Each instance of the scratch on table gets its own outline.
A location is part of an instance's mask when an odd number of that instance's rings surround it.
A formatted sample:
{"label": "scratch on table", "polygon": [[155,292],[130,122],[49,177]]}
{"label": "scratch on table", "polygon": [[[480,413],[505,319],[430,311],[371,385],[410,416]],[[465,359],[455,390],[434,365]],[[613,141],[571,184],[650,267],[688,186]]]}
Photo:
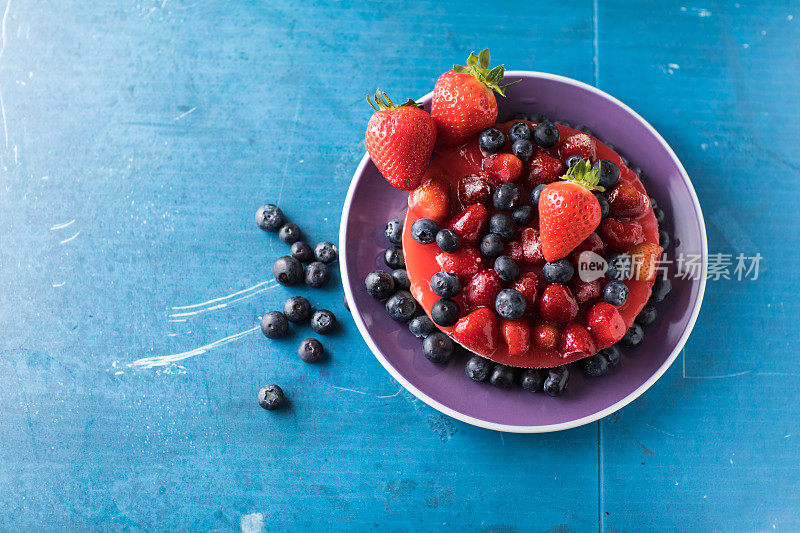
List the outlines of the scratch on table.
{"label": "scratch on table", "polygon": [[196,310],[177,313],[173,313],[168,316],[171,318],[176,318],[193,316],[203,314],[215,310],[221,309],[240,301],[246,300],[255,296],[258,294],[265,292],[277,286],[277,282],[235,299],[208,307]]}
{"label": "scratch on table", "polygon": [[[50,227],[50,230],[53,231],[63,229],[70,226],[75,223],[76,219],[73,219],[69,221],[64,223],[58,224],[56,224]],[[45,179],[44,177],[41,179]]]}
{"label": "scratch on table", "polygon": [[67,243],[73,240],[79,236],[81,232],[79,229],[75,234],[68,238],[61,241],[60,242],[62,245]]}
{"label": "scratch on table", "polygon": [[209,343],[194,349],[183,352],[161,356],[156,356],[141,358],[134,361],[128,365],[130,367],[151,368],[167,366],[205,353],[215,348],[235,341],[260,329],[260,325],[254,327]]}
{"label": "scratch on table", "polygon": [[52,286],[54,288],[56,288],[64,286],[66,282],[61,282],[59,283],[53,283]]}
{"label": "scratch on table", "polygon": [[[293,151],[292,149],[287,149],[283,169],[281,175],[281,184],[276,204],[280,205],[282,199],[282,195],[286,178],[286,174]],[[300,99],[297,98],[294,114],[292,120],[292,125],[291,136],[287,144],[287,148],[293,146],[295,140],[297,127],[297,120],[299,116],[300,104]]]}
{"label": "scratch on table", "polygon": [[382,399],[392,398],[398,396],[402,390],[401,386],[396,393],[389,395],[377,395],[363,391],[359,390],[342,387],[331,385],[331,388],[355,393],[366,396]]}
{"label": "scratch on table", "polygon": [[4,54],[6,43],[6,36],[7,20],[11,4],[11,0],[8,0],[6,4],[0,25],[0,60]]}
{"label": "scratch on table", "polygon": [[[260,292],[269,288],[271,288],[278,283],[273,280],[268,280],[257,283],[252,286],[232,293],[227,295],[211,299],[203,302],[179,306],[173,306],[169,309],[176,311],[201,308],[229,300],[238,296],[248,294],[248,297],[254,294],[253,291]],[[262,291],[255,291],[263,287]],[[169,316],[178,316],[177,314]]]}
{"label": "scratch on table", "polygon": [[197,106],[195,106],[190,109],[174,118],[173,117],[173,121],[177,121],[181,119],[195,111],[197,108]]}

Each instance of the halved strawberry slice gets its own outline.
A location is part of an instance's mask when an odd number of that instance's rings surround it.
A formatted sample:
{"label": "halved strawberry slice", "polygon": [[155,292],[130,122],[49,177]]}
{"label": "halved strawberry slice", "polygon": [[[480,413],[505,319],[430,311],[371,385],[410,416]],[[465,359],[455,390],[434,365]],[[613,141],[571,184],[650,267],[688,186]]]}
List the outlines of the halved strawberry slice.
{"label": "halved strawberry slice", "polygon": [[533,272],[528,272],[523,274],[513,283],[512,288],[521,293],[525,299],[527,308],[530,309],[535,309],[535,306],[538,293],[538,288],[540,283],[537,275]]}
{"label": "halved strawberry slice", "polygon": [[523,162],[513,154],[505,153],[499,153],[486,158],[483,163],[483,170],[491,177],[493,177],[502,182],[512,182],[517,180],[520,176],[523,169]]}
{"label": "halved strawberry slice", "polygon": [[516,356],[522,355],[529,351],[530,345],[530,329],[526,320],[521,319],[515,320],[503,320],[501,324],[501,330],[505,341],[508,347],[509,354]]}
{"label": "halved strawberry slice", "polygon": [[550,284],[545,289],[539,301],[539,312],[541,317],[546,320],[563,324],[567,324],[573,321],[577,317],[578,311],[578,305],[572,293],[568,287],[560,284]]}
{"label": "halved strawberry slice", "polygon": [[563,162],[541,150],[537,150],[529,162],[529,172],[527,176],[527,183],[532,188],[540,184],[547,184],[555,182],[564,174],[565,168]]}
{"label": "halved strawberry slice", "polygon": [[609,218],[602,221],[598,232],[604,241],[608,250],[612,252],[623,252],[643,242],[644,236],[642,226],[636,221],[623,222]]}
{"label": "halved strawberry slice", "polygon": [[437,253],[435,259],[441,271],[448,272],[457,275],[463,280],[467,280],[483,268],[484,260],[482,255],[475,248],[467,246],[463,246],[452,254],[443,252]]}
{"label": "halved strawberry slice", "polygon": [[595,280],[588,282],[583,281],[579,278],[576,277],[571,283],[572,289],[576,300],[579,304],[583,304],[589,302],[600,299],[602,293],[603,283],[599,280]]}
{"label": "halved strawberry slice", "polygon": [[474,307],[483,307],[494,308],[496,298],[498,294],[503,288],[501,279],[495,270],[488,269],[475,273],[464,288],[464,298]]}
{"label": "halved strawberry slice", "polygon": [[608,195],[608,199],[610,206],[610,212],[612,216],[626,218],[632,218],[640,216],[646,211],[649,206],[649,197],[632,185],[624,182],[616,186]]}
{"label": "halved strawberry slice", "polygon": [[565,358],[574,356],[587,357],[595,354],[597,350],[595,342],[589,331],[583,326],[579,324],[570,324],[563,332],[561,340],[560,355]]}
{"label": "halved strawberry slice", "polygon": [[524,252],[522,243],[518,240],[514,240],[509,242],[505,244],[503,254],[508,256],[518,263],[524,262]]}
{"label": "halved strawberry slice", "polygon": [[558,327],[552,323],[544,322],[539,322],[534,325],[533,340],[536,346],[542,349],[549,350],[555,350],[559,344],[561,333]]}
{"label": "halved strawberry slice", "polygon": [[641,281],[651,281],[656,279],[658,263],[664,248],[652,243],[644,243],[633,247],[629,250],[628,254],[631,258],[633,267],[633,279]]}
{"label": "halved strawberry slice", "polygon": [[587,311],[586,319],[587,325],[589,330],[595,339],[602,345],[610,345],[620,340],[625,334],[628,329],[625,322],[618,309],[612,304],[605,302],[599,302]]}
{"label": "halved strawberry slice", "polygon": [[593,164],[596,160],[596,147],[592,138],[588,135],[584,133],[576,133],[561,140],[559,148],[559,154],[562,160],[565,160],[569,157],[576,154],[587,159]]}
{"label": "halved strawberry slice", "polygon": [[520,233],[524,261],[532,265],[543,265],[545,261],[542,251],[539,229],[531,228],[523,228]]}
{"label": "halved strawberry slice", "polygon": [[409,208],[419,217],[432,219],[438,223],[442,223],[448,217],[450,208],[449,189],[448,184],[444,181],[435,177],[426,181],[414,190],[410,192],[408,199]]}
{"label": "halved strawberry slice", "polygon": [[494,187],[486,179],[480,176],[472,175],[460,179],[457,185],[457,194],[459,202],[463,208],[476,204],[490,205]]}
{"label": "halved strawberry slice", "polygon": [[481,204],[476,204],[470,206],[454,216],[446,226],[455,231],[463,242],[470,243],[475,243],[486,231],[489,217],[489,213],[486,207]]}
{"label": "halved strawberry slice", "polygon": [[479,354],[488,355],[494,352],[497,348],[499,340],[499,327],[497,318],[494,312],[488,308],[483,307],[476,310],[458,320],[453,329],[453,338],[468,349]]}

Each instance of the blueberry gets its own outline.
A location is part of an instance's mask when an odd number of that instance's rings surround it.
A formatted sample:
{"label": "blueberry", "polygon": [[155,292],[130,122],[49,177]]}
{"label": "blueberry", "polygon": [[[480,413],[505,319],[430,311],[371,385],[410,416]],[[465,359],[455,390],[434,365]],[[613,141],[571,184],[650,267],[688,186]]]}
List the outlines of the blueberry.
{"label": "blueberry", "polygon": [[538,208],[538,203],[540,195],[542,191],[548,184],[540,184],[533,189],[531,193],[531,206]]}
{"label": "blueberry", "polygon": [[648,195],[652,208],[654,208],[654,209],[659,206],[656,200],[652,195]]}
{"label": "blueberry", "polygon": [[454,325],[457,321],[460,315],[460,309],[458,305],[455,301],[448,298],[440,298],[432,305],[431,312],[431,318],[438,326],[447,327]]}
{"label": "blueberry", "polygon": [[524,296],[515,289],[503,289],[497,296],[495,302],[495,308],[498,314],[503,318],[510,320],[515,320],[522,317],[526,309],[526,304]]}
{"label": "blueberry", "polygon": [[642,326],[647,326],[655,322],[657,319],[658,314],[656,308],[651,304],[646,304],[635,318],[635,322]]}
{"label": "blueberry", "polygon": [[626,254],[613,254],[607,258],[607,264],[606,275],[609,279],[616,280],[621,280],[628,279],[632,272],[632,264],[630,256]]}
{"label": "blueberry", "polygon": [[301,262],[306,263],[312,261],[314,257],[313,251],[309,245],[301,241],[297,241],[292,244],[290,250],[291,256]]}
{"label": "blueberry", "polygon": [[589,135],[593,135],[591,130],[588,126],[584,125],[578,125],[574,128],[580,131]]}
{"label": "blueberry", "polygon": [[335,330],[337,323],[335,315],[330,310],[322,309],[314,312],[310,321],[311,328],[317,333],[323,335],[327,335]]}
{"label": "blueberry", "polygon": [[393,278],[389,272],[382,270],[376,270],[369,273],[365,279],[365,286],[368,293],[375,298],[380,300],[385,299],[395,292],[395,283]]}
{"label": "blueberry", "polygon": [[659,207],[654,207],[653,210],[655,217],[656,221],[658,224],[662,224],[665,219],[665,214],[663,210]]}
{"label": "blueberry", "polygon": [[551,121],[546,115],[541,113],[536,113],[538,114],[533,115],[530,120],[533,122],[537,123],[544,122],[551,122]]}
{"label": "blueberry", "polygon": [[569,378],[569,370],[564,366],[561,366],[549,369],[548,375],[543,385],[543,389],[546,394],[553,397],[561,395],[566,389]]}
{"label": "blueberry", "polygon": [[534,147],[533,143],[529,140],[522,139],[514,142],[511,148],[512,154],[519,158],[525,164],[532,156],[534,152]]}
{"label": "blueberry", "polygon": [[283,243],[288,244],[292,244],[300,240],[301,236],[301,231],[299,227],[295,224],[291,222],[288,222],[281,227],[279,231],[279,238]]}
{"label": "blueberry", "polygon": [[600,377],[607,373],[608,365],[608,361],[602,353],[598,353],[590,357],[581,360],[581,365],[586,374],[592,377]]}
{"label": "blueberry", "polygon": [[494,269],[502,280],[508,282],[514,282],[519,276],[519,268],[516,262],[510,256],[498,256],[494,263]]}
{"label": "blueberry", "polygon": [[295,296],[288,299],[284,304],[283,309],[283,313],[289,321],[296,324],[300,324],[306,322],[312,314],[312,307],[309,301],[305,297],[299,296]]}
{"label": "blueberry", "polygon": [[289,327],[289,323],[286,317],[283,313],[276,311],[271,311],[263,315],[260,322],[260,328],[264,335],[269,338],[279,338],[284,336],[288,333]]}
{"label": "blueberry", "polygon": [[438,330],[433,322],[427,315],[423,314],[412,319],[408,324],[409,331],[416,337],[420,338],[424,338]]}
{"label": "blueberry", "polygon": [[489,380],[492,385],[499,388],[510,389],[514,383],[515,373],[514,368],[504,365],[498,364],[492,369]]}
{"label": "blueberry", "polygon": [[620,176],[619,168],[612,162],[608,160],[599,160],[593,165],[593,169],[599,170],[598,181],[598,185],[603,186],[607,192],[616,185]]}
{"label": "blueberry", "polygon": [[287,286],[295,285],[301,281],[303,276],[303,271],[301,263],[296,259],[290,256],[282,256],[277,259],[273,265],[272,272],[275,279],[281,284]]}
{"label": "blueberry", "polygon": [[555,123],[559,125],[564,126],[571,128],[573,128],[573,124],[566,120],[556,120]]}
{"label": "blueberry", "polygon": [[275,410],[285,404],[285,396],[283,390],[277,385],[273,384],[262,387],[259,391],[257,397],[258,402],[261,407],[267,410]]}
{"label": "blueberry", "polygon": [[512,115],[511,120],[531,120],[531,116],[525,113],[521,112],[517,112]]}
{"label": "blueberry", "polygon": [[396,269],[405,268],[405,262],[403,250],[400,246],[391,246],[385,250],[384,255],[384,260],[386,264],[389,268]]}
{"label": "blueberry", "polygon": [[663,276],[658,276],[655,281],[652,288],[652,293],[649,302],[652,303],[657,303],[663,301],[666,296],[671,292],[672,286],[671,281],[667,278]]}
{"label": "blueberry", "polygon": [[267,204],[258,208],[256,212],[255,219],[259,228],[265,231],[276,231],[284,224],[284,216],[280,208],[272,204]]}
{"label": "blueberry", "polygon": [[630,167],[630,169],[640,180],[642,177],[642,170],[638,167],[637,167],[633,166],[635,167]]}
{"label": "blueberry", "polygon": [[431,278],[430,283],[430,287],[433,292],[439,296],[447,298],[455,297],[461,290],[461,285],[460,280],[457,275],[445,272],[437,272]]}
{"label": "blueberry", "polygon": [[565,284],[571,280],[574,275],[575,270],[571,262],[567,259],[561,259],[554,262],[547,262],[542,268],[542,272],[545,280],[549,283]]}
{"label": "blueberry", "polygon": [[455,346],[453,340],[442,332],[436,332],[424,338],[423,345],[423,353],[426,358],[433,363],[442,364],[447,363],[452,358],[455,351]]}
{"label": "blueberry", "polygon": [[324,241],[317,244],[314,249],[314,254],[317,261],[327,264],[337,260],[338,256],[338,249],[332,242]]}
{"label": "blueberry", "polygon": [[543,390],[543,386],[545,379],[545,375],[543,371],[539,369],[527,369],[522,373],[520,382],[523,389],[533,392],[540,392]]}
{"label": "blueberry", "polygon": [[531,127],[525,122],[517,122],[511,126],[508,133],[509,140],[513,143],[517,142],[519,140],[526,140],[530,141],[533,133]]}
{"label": "blueberry", "polygon": [[391,275],[394,280],[396,289],[399,290],[410,290],[411,285],[410,280],[408,276],[407,270],[403,269],[397,269],[392,271]]}
{"label": "blueberry", "polygon": [[607,283],[603,289],[603,300],[606,302],[618,307],[624,304],[628,297],[629,293],[629,289],[622,281],[612,280]]}
{"label": "blueberry", "polygon": [[533,208],[529,205],[521,205],[513,210],[511,215],[513,222],[519,226],[525,226],[532,222],[534,218],[535,213]]}
{"label": "blueberry", "polygon": [[502,253],[504,246],[502,238],[497,233],[489,233],[482,238],[480,244],[480,250],[483,255],[493,258],[498,256]]}
{"label": "blueberry", "polygon": [[603,354],[607,361],[609,365],[613,366],[619,363],[621,356],[619,349],[614,345],[604,349],[599,352]]}
{"label": "blueberry", "polygon": [[480,356],[475,355],[469,359],[465,366],[465,374],[471,379],[477,382],[482,382],[487,380],[491,372],[494,365],[491,361]]}
{"label": "blueberry", "polygon": [[567,169],[569,169],[576,165],[585,158],[582,156],[578,154],[573,154],[568,157],[565,161],[565,165]]}
{"label": "blueberry", "polygon": [[494,233],[500,236],[504,241],[508,241],[513,237],[514,229],[513,221],[509,215],[504,213],[496,213],[490,217],[488,225],[488,230],[490,233]]}
{"label": "blueberry", "polygon": [[441,250],[447,253],[452,253],[458,250],[461,244],[460,239],[457,233],[450,229],[441,229],[436,235],[436,242]]}
{"label": "blueberry", "polygon": [[439,229],[438,225],[432,219],[423,218],[413,222],[411,229],[411,235],[416,241],[422,244],[430,244],[434,242]]}
{"label": "blueberry", "polygon": [[634,323],[628,330],[620,341],[621,344],[630,348],[637,347],[643,342],[643,332],[642,328],[638,323]]}
{"label": "blueberry", "polygon": [[593,193],[597,199],[600,206],[601,212],[601,220],[606,218],[610,211],[610,205],[606,197],[602,192],[594,191]]}
{"label": "blueberry", "polygon": [[543,121],[536,125],[533,130],[533,141],[539,146],[543,148],[549,148],[555,145],[559,139],[559,132],[557,126],[548,121]]}
{"label": "blueberry", "polygon": [[398,322],[405,323],[409,321],[417,312],[417,304],[410,292],[406,291],[399,291],[387,300],[386,305],[387,312],[392,319]]}
{"label": "blueberry", "polygon": [[626,167],[630,167],[630,162],[628,158],[618,152],[618,156],[619,155],[621,160]]}
{"label": "blueberry", "polygon": [[493,196],[493,204],[495,208],[501,211],[510,211],[516,207],[519,201],[519,191],[516,185],[509,183],[503,183],[495,189]]}
{"label": "blueberry", "polygon": [[318,261],[314,261],[306,266],[304,273],[305,283],[308,286],[312,288],[320,288],[326,285],[330,279],[330,272],[327,265]]}
{"label": "blueberry", "polygon": [[324,356],[324,350],[322,345],[319,340],[312,338],[307,338],[302,340],[298,348],[298,354],[301,359],[302,360],[307,363],[315,363],[320,361]]}
{"label": "blueberry", "polygon": [[386,224],[385,233],[386,237],[392,244],[396,244],[398,245],[402,243],[403,223],[402,219],[392,219]]}
{"label": "blueberry", "polygon": [[662,229],[659,229],[659,243],[662,248],[666,250],[671,244],[671,239],[669,233]]}
{"label": "blueberry", "polygon": [[505,144],[505,135],[499,130],[494,128],[490,128],[483,131],[479,134],[479,146],[484,152],[491,153],[496,153],[502,150],[502,149]]}

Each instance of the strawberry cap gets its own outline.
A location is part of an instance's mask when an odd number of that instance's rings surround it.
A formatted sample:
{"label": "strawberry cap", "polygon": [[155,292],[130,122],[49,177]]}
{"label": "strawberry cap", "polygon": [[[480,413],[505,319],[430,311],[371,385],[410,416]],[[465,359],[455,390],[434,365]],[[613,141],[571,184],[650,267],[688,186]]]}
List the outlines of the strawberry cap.
{"label": "strawberry cap", "polygon": [[453,71],[460,74],[467,74],[472,76],[489,88],[502,96],[505,96],[505,89],[523,80],[519,80],[503,85],[499,85],[503,78],[505,70],[502,64],[489,70],[490,58],[490,54],[488,49],[483,49],[477,56],[472,51],[467,60],[467,66],[453,64]]}

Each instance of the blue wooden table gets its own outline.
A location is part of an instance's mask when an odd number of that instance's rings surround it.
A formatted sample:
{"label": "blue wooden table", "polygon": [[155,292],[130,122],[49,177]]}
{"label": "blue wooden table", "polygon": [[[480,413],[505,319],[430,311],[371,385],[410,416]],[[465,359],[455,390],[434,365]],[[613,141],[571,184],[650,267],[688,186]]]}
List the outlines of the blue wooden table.
{"label": "blue wooden table", "polygon": [[[798,210],[800,206],[800,5],[790,2],[566,0],[562,2],[302,2],[212,2],[185,0],[58,1],[0,0],[0,436],[0,529],[5,530],[432,530],[440,528],[487,531],[796,530],[800,529],[800,298]],[[398,99],[427,93],[440,73],[483,46],[510,68],[548,71],[592,83],[634,107],[661,132],[684,162],[705,211],[711,252],[764,256],[758,280],[709,280],[703,311],[682,356],[655,386],[629,407],[597,423],[556,434],[524,436],[484,431],[440,415],[403,390],[374,360],[342,306],[338,280],[323,291],[300,290],[344,320],[342,332],[326,342],[332,358],[323,365],[307,366],[294,355],[297,338],[271,343],[254,329],[259,316],[297,291],[274,286],[268,267],[285,246],[254,228],[253,213],[262,202],[278,202],[313,240],[335,240],[346,187],[363,150],[362,132],[370,113],[363,95],[379,86]],[[267,413],[254,400],[259,386],[279,382],[291,399],[291,409]],[[139,359],[172,355],[177,363],[151,368],[130,365]]]}

